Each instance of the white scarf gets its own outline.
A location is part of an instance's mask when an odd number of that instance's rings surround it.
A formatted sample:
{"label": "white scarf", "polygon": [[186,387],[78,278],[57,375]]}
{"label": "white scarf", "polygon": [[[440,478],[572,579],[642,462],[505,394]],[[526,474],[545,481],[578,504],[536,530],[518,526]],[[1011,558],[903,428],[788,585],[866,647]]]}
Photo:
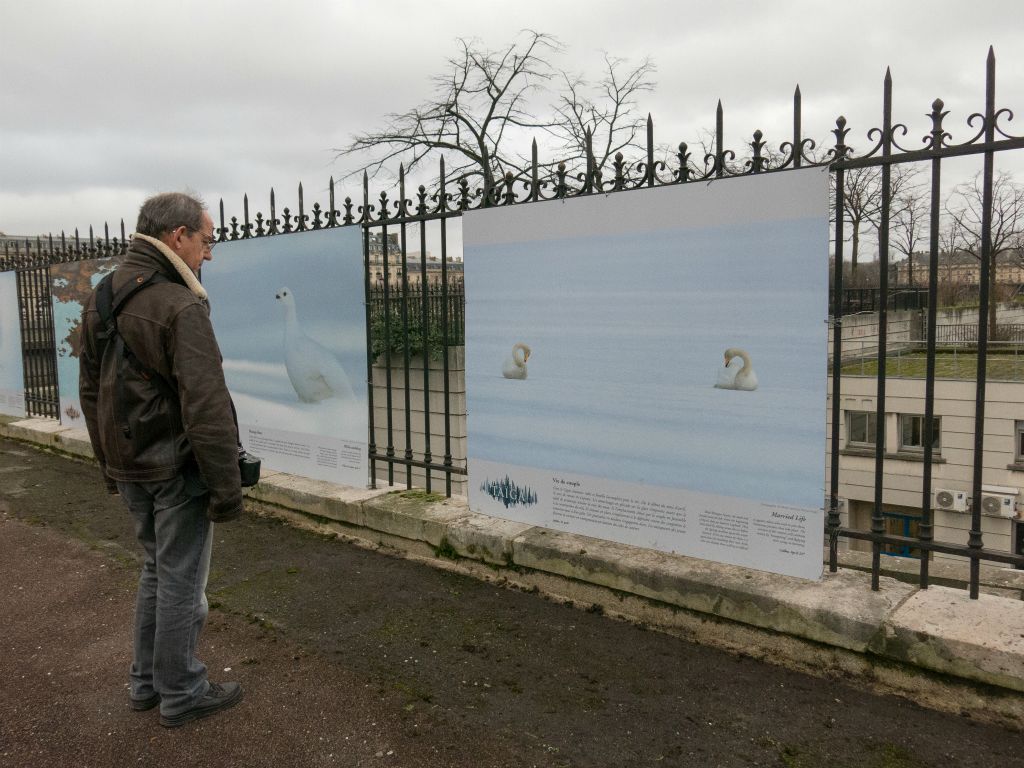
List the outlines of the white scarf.
{"label": "white scarf", "polygon": [[197,298],[204,300],[208,298],[207,292],[191,269],[161,240],[135,232],[131,237],[140,239],[156,247],[166,258],[183,279],[189,288]]}

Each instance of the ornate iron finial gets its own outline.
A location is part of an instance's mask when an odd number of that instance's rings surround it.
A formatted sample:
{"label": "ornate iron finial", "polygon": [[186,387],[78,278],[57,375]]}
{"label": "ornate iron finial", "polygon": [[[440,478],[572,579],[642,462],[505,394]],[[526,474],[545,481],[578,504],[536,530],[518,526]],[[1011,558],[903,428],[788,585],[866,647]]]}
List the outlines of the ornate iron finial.
{"label": "ornate iron finial", "polygon": [[932,104],[932,112],[928,115],[931,119],[932,123],[932,129],[929,135],[923,138],[923,141],[928,144],[930,149],[937,150],[941,148],[949,137],[949,134],[945,133],[942,125],[944,118],[950,113],[947,111],[943,111],[944,103],[941,98],[936,98]]}
{"label": "ornate iron finial", "polygon": [[337,217],[340,212],[336,210],[335,201],[335,182],[332,175],[329,182],[329,205],[327,213],[327,227],[333,227],[338,225]]}
{"label": "ornate iron finial", "polygon": [[717,103],[716,112],[715,154],[715,174],[717,178],[723,176],[725,168],[724,151],[724,111],[720,98]]}
{"label": "ornate iron finial", "polygon": [[655,180],[654,142],[653,119],[651,113],[648,113],[646,124],[647,156],[646,182],[648,186],[654,186]]}
{"label": "ornate iron finial", "polygon": [[245,194],[243,198],[243,211],[244,223],[242,228],[243,234],[243,239],[247,239],[251,237],[253,228],[250,222],[249,215],[249,206],[247,194]]}
{"label": "ornate iron finial", "polygon": [[802,97],[799,83],[794,89],[793,108],[793,137],[791,157],[794,168],[800,168],[802,164],[803,147],[802,132]]}
{"label": "ornate iron finial", "polygon": [[298,186],[298,196],[299,212],[296,218],[296,231],[307,231],[306,223],[309,217],[305,214],[304,207],[304,203],[303,186],[301,181]]}
{"label": "ornate iron finial", "polygon": [[753,173],[760,173],[764,168],[766,160],[762,156],[762,151],[765,144],[763,140],[763,132],[756,129],[753,135],[753,140],[750,145],[753,152],[751,163]]}
{"label": "ornate iron finial", "polygon": [[312,230],[318,230],[322,228],[322,223],[321,219],[322,213],[319,202],[315,202],[313,206],[313,211]]}
{"label": "ornate iron finial", "polygon": [[426,187],[422,184],[417,187],[417,196],[416,215],[421,217],[426,215],[427,211],[427,203],[426,205],[427,194]]}
{"label": "ornate iron finial", "polygon": [[404,163],[400,163],[399,174],[399,200],[396,206],[399,218],[404,218],[410,215],[409,208],[411,201],[407,200],[405,186],[405,176]]}
{"label": "ornate iron finial", "polygon": [[843,160],[853,151],[845,144],[845,140],[850,131],[847,127],[847,121],[845,117],[841,115],[836,119],[836,128],[831,131],[836,139],[836,143],[834,151],[836,160]]}
{"label": "ornate iron finial", "polygon": [[531,151],[531,168],[530,191],[528,198],[529,202],[539,200],[540,192],[538,149],[536,138],[533,137]]}
{"label": "ornate iron finial", "polygon": [[287,206],[283,209],[282,218],[282,233],[288,233],[292,232],[291,218],[290,214],[290,210]]}
{"label": "ornate iron finial", "polygon": [[688,146],[685,142],[681,142],[678,146],[677,159],[679,164],[679,168],[675,175],[678,182],[685,182],[689,180],[690,172],[689,164],[690,154],[688,151]]}
{"label": "ornate iron finial", "polygon": [[614,174],[614,188],[616,191],[624,189],[625,184],[625,165],[623,153],[620,151],[615,153],[613,166]]}
{"label": "ornate iron finial", "polygon": [[274,188],[270,188],[270,215],[268,220],[267,218],[268,230],[267,234],[274,235],[279,233],[278,227],[279,221],[276,216],[275,195]]}
{"label": "ornate iron finial", "polygon": [[556,174],[556,198],[562,198],[566,197],[568,190],[566,183],[566,165],[564,161],[558,163]]}
{"label": "ornate iron finial", "polygon": [[515,202],[514,183],[514,175],[511,171],[507,171],[504,177],[505,186],[505,190],[502,196],[504,205],[509,205]]}
{"label": "ornate iron finial", "polygon": [[364,169],[363,178],[363,205],[359,208],[360,216],[360,223],[365,224],[370,223],[370,212],[372,209],[369,203],[368,180],[368,174]]}
{"label": "ornate iron finial", "polygon": [[218,230],[219,237],[218,238],[218,242],[223,242],[226,238],[227,230],[225,224],[225,216],[223,198],[220,198],[219,203],[219,208],[220,226]]}

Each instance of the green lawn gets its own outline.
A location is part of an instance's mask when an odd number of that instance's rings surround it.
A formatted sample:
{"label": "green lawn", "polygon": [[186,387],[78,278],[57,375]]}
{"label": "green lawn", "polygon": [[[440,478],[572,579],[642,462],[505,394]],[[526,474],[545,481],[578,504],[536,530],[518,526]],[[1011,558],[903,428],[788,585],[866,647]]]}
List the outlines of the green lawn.
{"label": "green lawn", "polygon": [[[936,356],[936,377],[946,379],[975,379],[977,368],[977,354],[973,352],[938,352]],[[987,380],[1024,381],[1024,355],[990,353],[986,360]],[[887,356],[886,369],[887,377],[924,378],[926,373],[926,355],[920,352],[906,352]],[[878,364],[877,358],[847,363],[843,367],[843,374],[877,376]]]}

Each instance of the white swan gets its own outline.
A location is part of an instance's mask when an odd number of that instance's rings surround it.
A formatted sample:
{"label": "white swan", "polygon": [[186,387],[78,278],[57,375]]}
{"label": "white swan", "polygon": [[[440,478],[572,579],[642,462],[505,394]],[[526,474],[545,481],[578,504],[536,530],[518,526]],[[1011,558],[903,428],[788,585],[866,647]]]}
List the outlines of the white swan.
{"label": "white swan", "polygon": [[527,370],[526,363],[531,353],[530,347],[522,343],[516,343],[513,347],[512,355],[504,361],[502,372],[504,377],[511,379],[527,379]]}
{"label": "white swan", "polygon": [[328,398],[355,399],[355,394],[346,373],[333,352],[306,335],[298,324],[294,296],[288,287],[281,287],[274,296],[281,302],[285,310],[285,322],[284,345],[286,370],[292,385],[300,401],[309,403],[321,401]]}
{"label": "white swan", "polygon": [[[758,381],[749,356],[745,350],[737,348],[725,349],[724,356],[725,367],[719,370],[716,388],[746,391],[752,391],[757,389]],[[743,363],[741,368],[737,361]]]}

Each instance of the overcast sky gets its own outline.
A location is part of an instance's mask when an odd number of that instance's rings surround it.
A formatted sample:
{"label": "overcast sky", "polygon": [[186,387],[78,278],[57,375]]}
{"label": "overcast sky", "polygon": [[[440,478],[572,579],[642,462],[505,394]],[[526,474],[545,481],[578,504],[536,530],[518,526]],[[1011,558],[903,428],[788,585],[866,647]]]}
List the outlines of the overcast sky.
{"label": "overcast sky", "polygon": [[[406,110],[430,97],[429,77],[442,71],[458,37],[476,37],[489,47],[503,47],[525,27],[555,35],[568,47],[557,65],[599,76],[602,51],[636,60],[649,55],[657,66],[657,90],[644,96],[640,107],[654,116],[657,141],[697,143],[700,129],[713,126],[717,99],[723,100],[728,139],[734,148],[759,127],[775,147],[790,134],[793,88],[799,84],[803,93],[805,134],[826,138],[839,113],[850,119],[850,144],[865,146],[867,130],[880,124],[881,86],[886,66],[893,68],[895,117],[909,126],[911,147],[930,128],[926,115],[935,96],[942,97],[951,113],[946,125],[957,141],[967,138],[966,116],[983,108],[985,55],[991,43],[998,59],[997,105],[1019,111],[1012,132],[1024,135],[1024,19],[1018,0],[810,2],[753,3],[736,0],[697,3],[680,0],[580,1],[522,0],[506,3],[460,0],[360,2],[349,0],[292,0],[282,3],[117,0],[89,3],[78,0],[7,1],[0,4],[0,232],[29,235],[125,221],[130,232],[140,201],[151,192],[189,187],[202,193],[214,209],[223,197],[228,216],[241,213],[243,193],[249,192],[252,211],[267,210],[268,190],[275,187],[279,207],[295,206],[297,182],[304,182],[307,204],[326,201],[326,182],[353,169],[336,161],[330,148],[343,146],[353,133],[382,125],[388,112]],[[340,193],[359,194],[358,181],[349,181]]]}

